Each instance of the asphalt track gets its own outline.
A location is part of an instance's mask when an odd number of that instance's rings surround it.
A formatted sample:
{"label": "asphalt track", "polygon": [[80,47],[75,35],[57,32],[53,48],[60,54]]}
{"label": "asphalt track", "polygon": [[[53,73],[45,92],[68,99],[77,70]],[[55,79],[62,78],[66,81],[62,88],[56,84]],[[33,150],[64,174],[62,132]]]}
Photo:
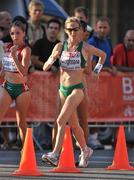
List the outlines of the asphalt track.
{"label": "asphalt track", "polygon": [[[42,171],[43,172],[43,176],[13,176],[12,173],[16,170],[17,170],[20,164],[20,152],[18,151],[1,151],[0,149],[0,180],[27,180],[31,179],[36,180],[34,179],[53,180],[79,180],[77,179],[84,180],[130,180],[134,179],[134,170],[130,171],[118,170],[106,170],[107,167],[112,164],[113,158],[114,150],[96,150],[90,160],[88,168],[82,168],[80,169],[81,173],[53,173],[49,171],[54,168],[44,163],[41,160],[41,158],[42,152],[38,151],[36,154],[37,165],[37,169]],[[132,166],[134,166],[134,149],[130,148],[128,152],[129,156],[129,161]],[[75,158],[77,159],[78,155],[78,151],[75,151]]]}

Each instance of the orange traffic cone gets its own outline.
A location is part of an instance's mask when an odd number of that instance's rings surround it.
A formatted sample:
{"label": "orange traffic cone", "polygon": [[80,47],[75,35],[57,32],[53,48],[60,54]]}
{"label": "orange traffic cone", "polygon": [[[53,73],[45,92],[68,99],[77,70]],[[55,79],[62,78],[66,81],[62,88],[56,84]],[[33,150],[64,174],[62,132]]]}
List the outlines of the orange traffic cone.
{"label": "orange traffic cone", "polygon": [[37,169],[36,164],[36,160],[35,155],[33,142],[32,137],[32,128],[28,128],[27,130],[24,144],[23,149],[20,165],[19,169],[12,173],[12,175],[23,176],[39,176],[43,175],[43,173]]}
{"label": "orange traffic cone", "polygon": [[119,130],[117,140],[116,146],[115,150],[114,157],[112,165],[107,167],[108,170],[133,170],[134,168],[131,166],[130,166],[128,158],[128,154],[127,150],[126,141],[124,130],[124,126],[122,124],[119,128]]}
{"label": "orange traffic cone", "polygon": [[64,139],[64,140],[61,153],[59,161],[58,167],[54,168],[51,170],[49,171],[54,172],[58,172],[62,173],[63,172],[67,173],[71,172],[72,173],[77,173],[81,171],[77,168],[75,166],[74,154],[73,149],[72,140],[70,130],[70,129],[67,125],[65,134]]}

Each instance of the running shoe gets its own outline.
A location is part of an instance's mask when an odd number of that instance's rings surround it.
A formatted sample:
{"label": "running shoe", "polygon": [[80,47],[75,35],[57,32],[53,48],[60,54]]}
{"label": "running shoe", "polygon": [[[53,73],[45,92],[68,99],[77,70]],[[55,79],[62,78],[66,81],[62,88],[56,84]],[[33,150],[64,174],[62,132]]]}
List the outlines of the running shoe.
{"label": "running shoe", "polygon": [[50,164],[54,166],[57,166],[59,161],[59,155],[56,153],[50,152],[46,154],[43,154],[42,157],[42,161],[46,163]]}
{"label": "running shoe", "polygon": [[80,161],[79,162],[79,167],[83,167],[83,168],[87,167],[89,162],[88,162],[90,157],[92,156],[93,152],[93,150],[91,148],[87,147],[86,147],[84,151],[82,151],[80,156],[79,157]]}

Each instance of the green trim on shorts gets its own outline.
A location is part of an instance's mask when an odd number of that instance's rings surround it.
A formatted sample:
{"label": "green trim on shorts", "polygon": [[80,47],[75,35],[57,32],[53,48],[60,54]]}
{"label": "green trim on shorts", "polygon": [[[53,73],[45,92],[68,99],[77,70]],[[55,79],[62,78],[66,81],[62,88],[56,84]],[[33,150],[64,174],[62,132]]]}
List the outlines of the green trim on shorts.
{"label": "green trim on shorts", "polygon": [[70,95],[74,89],[83,89],[84,87],[83,83],[78,83],[80,84],[71,85],[73,86],[68,86],[60,85],[60,90],[59,88],[60,92],[62,92],[62,94],[66,97]]}
{"label": "green trim on shorts", "polygon": [[12,99],[16,99],[19,95],[28,90],[29,90],[28,87],[25,87],[25,84],[14,84],[7,81],[5,82],[4,82],[3,86],[2,84],[3,88],[6,88],[4,89],[8,92]]}

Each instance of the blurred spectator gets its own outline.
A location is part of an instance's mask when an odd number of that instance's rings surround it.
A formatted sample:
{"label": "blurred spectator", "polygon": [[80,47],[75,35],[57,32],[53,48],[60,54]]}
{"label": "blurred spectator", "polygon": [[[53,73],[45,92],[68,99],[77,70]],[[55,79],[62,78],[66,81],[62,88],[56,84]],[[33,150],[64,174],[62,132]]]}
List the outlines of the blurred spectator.
{"label": "blurred spectator", "polygon": [[[47,24],[46,32],[46,36],[45,36],[41,39],[38,40],[34,45],[32,49],[32,58],[31,56],[32,63],[35,69],[38,70],[43,70],[43,65],[46,60],[47,60],[51,53],[54,46],[60,41],[57,39],[60,32],[61,26],[61,24],[59,20],[57,19],[50,19]],[[59,67],[59,63],[57,62],[56,61],[50,70],[52,71]]]}
{"label": "blurred spectator", "polygon": [[87,39],[91,37],[93,33],[93,31],[94,31],[92,27],[88,25],[89,17],[88,9],[84,8],[86,7],[80,6],[78,8],[77,6],[74,10],[74,16],[81,20],[85,21],[87,24],[87,32],[86,30],[88,38]]}
{"label": "blurred spectator", "polygon": [[12,21],[12,17],[10,13],[6,11],[1,11],[0,14],[0,25],[3,29],[3,36],[2,41],[5,42],[12,42],[12,38],[11,40],[10,33],[9,32]]}
{"label": "blurred spectator", "polygon": [[[109,36],[110,34],[110,20],[106,17],[101,17],[97,19],[95,27],[95,31],[93,35],[88,41],[88,43],[104,51],[106,54],[107,55],[106,60],[103,67],[103,71],[106,71],[114,74],[116,70],[115,69],[112,65],[110,59],[112,55],[113,51],[111,40]],[[95,66],[98,61],[98,57],[94,56],[93,59],[93,67]]]}
{"label": "blurred spectator", "polygon": [[30,19],[29,17],[28,24],[28,29],[27,34],[28,32],[28,37],[29,43],[31,46],[32,47],[37,40],[42,38],[44,37],[46,33],[45,32],[45,25],[42,23],[41,18],[43,17],[44,9],[44,5],[41,1],[37,0],[31,0],[28,7],[29,13]]}
{"label": "blurred spectator", "polygon": [[124,37],[124,39],[123,43],[118,44],[114,47],[113,54],[111,58],[111,60],[112,64],[116,66],[119,71],[128,72],[134,72],[134,29],[131,29],[127,31]]}
{"label": "blurred spectator", "polygon": [[3,41],[1,39],[3,38],[4,34],[4,28],[0,26],[0,41]]}
{"label": "blurred spectator", "polygon": [[82,40],[87,41],[89,37],[89,28],[87,27],[89,27],[85,21],[81,20],[80,21],[80,22],[82,26],[83,31],[82,36]]}
{"label": "blurred spectator", "polygon": [[[61,42],[58,40],[58,36],[60,32],[61,26],[61,22],[57,19],[51,19],[47,22],[46,33],[46,37],[44,37],[41,39],[37,40],[32,49],[32,58],[31,56],[32,63],[35,69],[35,70],[39,70],[42,71],[44,62],[47,61],[48,57],[50,56],[55,45],[59,42]],[[36,138],[40,144],[44,149],[50,148],[52,144],[52,127],[47,123],[40,123],[40,125],[34,129],[34,134]],[[59,69],[59,64],[58,59],[53,65],[49,71],[53,72],[53,73],[58,75],[57,73]]]}
{"label": "blurred spectator", "polygon": [[[109,37],[110,31],[110,20],[106,17],[101,17],[97,19],[95,27],[95,31],[93,35],[88,41],[88,43],[102,50],[106,53],[107,56],[106,57],[105,63],[104,63],[102,71],[106,71],[111,73],[114,74],[115,74],[116,70],[115,69],[111,64],[110,57],[111,59],[112,51],[112,45],[111,41]],[[104,148],[100,141],[99,140],[98,136],[99,134],[99,129],[93,128],[91,128],[90,132],[89,141],[89,145],[94,149],[100,149]],[[98,57],[94,56],[93,57],[92,64],[94,68],[98,61],[99,60]],[[107,133],[107,129],[103,128],[103,132],[105,130]],[[101,133],[104,134],[104,133],[105,132]]]}

